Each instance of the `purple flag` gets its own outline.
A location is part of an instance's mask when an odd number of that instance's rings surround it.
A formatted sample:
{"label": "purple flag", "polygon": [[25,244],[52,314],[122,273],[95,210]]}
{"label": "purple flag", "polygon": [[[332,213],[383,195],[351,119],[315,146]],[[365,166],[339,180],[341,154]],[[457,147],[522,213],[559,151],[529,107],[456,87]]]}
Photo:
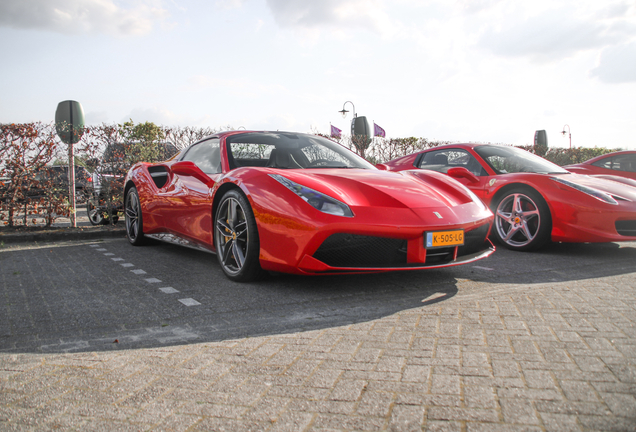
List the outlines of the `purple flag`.
{"label": "purple flag", "polygon": [[374,123],[374,136],[383,137],[387,136],[386,135],[385,130],[381,127],[378,125]]}
{"label": "purple flag", "polygon": [[342,130],[332,125],[331,126],[331,137],[334,138],[341,138],[341,134]]}

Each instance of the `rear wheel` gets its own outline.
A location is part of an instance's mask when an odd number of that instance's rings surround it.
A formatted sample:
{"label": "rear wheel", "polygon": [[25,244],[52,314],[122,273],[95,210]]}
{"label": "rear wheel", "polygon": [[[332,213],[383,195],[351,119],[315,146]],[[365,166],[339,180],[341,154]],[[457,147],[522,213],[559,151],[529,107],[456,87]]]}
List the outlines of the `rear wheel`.
{"label": "rear wheel", "polygon": [[545,245],[550,239],[552,226],[550,211],[546,203],[539,193],[534,190],[525,188],[515,188],[503,194],[494,206],[495,220],[494,234],[498,241],[507,248],[512,250],[525,251],[535,250]]}
{"label": "rear wheel", "polygon": [[221,267],[228,278],[234,281],[241,282],[251,281],[260,278],[263,273],[259,260],[260,247],[256,222],[249,201],[239,190],[229,190],[222,198],[217,209],[215,217],[215,230],[214,237],[218,260]]}
{"label": "rear wheel", "polygon": [[97,207],[96,207],[92,201],[92,199],[88,199],[86,204],[88,217],[89,220],[92,225],[99,225],[103,223],[104,219],[102,211]]}
{"label": "rear wheel", "polygon": [[[143,223],[142,214],[139,197],[136,187],[131,187],[126,196],[125,201],[125,225],[127,237],[131,244],[137,246],[141,245],[146,241],[143,233]],[[116,223],[117,216],[113,216],[113,222]]]}

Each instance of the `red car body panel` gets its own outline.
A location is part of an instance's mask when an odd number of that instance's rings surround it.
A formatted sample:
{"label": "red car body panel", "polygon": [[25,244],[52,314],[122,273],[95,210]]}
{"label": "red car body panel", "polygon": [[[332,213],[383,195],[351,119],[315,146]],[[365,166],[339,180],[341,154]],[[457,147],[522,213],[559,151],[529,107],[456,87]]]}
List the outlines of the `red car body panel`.
{"label": "red car body panel", "polygon": [[[636,236],[619,235],[615,226],[616,221],[633,221],[636,225],[636,188],[619,182],[607,179],[575,174],[549,174],[516,172],[518,173],[496,174],[492,168],[474,149],[482,144],[448,144],[398,158],[380,165],[381,168],[393,171],[418,170],[417,163],[421,154],[442,149],[459,149],[467,151],[477,160],[487,174],[471,179],[454,177],[460,182],[469,188],[491,208],[495,197],[507,188],[517,185],[529,186],[541,194],[549,207],[552,218],[551,240],[558,242],[596,242],[635,241]],[[575,183],[605,192],[626,199],[618,200],[618,204],[609,204],[552,179],[563,176]]]}
{"label": "red car body panel", "polygon": [[[239,188],[248,199],[255,217],[260,241],[260,265],[265,270],[302,274],[370,272],[444,267],[474,261],[490,255],[495,249],[486,239],[493,220],[492,212],[473,198],[458,182],[442,174],[421,172],[395,173],[372,169],[285,169],[251,166],[231,169],[226,152],[226,139],[230,136],[251,131],[218,133],[212,137],[220,139],[222,173],[210,175],[187,175],[175,173],[175,168],[185,150],[171,160],[157,164],[139,163],[131,168],[126,179],[126,190],[133,186],[137,187],[143,218],[143,232],[148,235],[169,234],[214,252],[214,211],[220,197],[230,188]],[[403,241],[408,245],[405,265],[343,266],[325,263],[314,256],[325,240],[335,234],[378,237]],[[427,262],[427,251],[423,240],[425,232],[464,229],[467,237],[479,230],[484,234],[485,247],[465,258],[437,264]],[[274,178],[272,174],[281,176],[347,204],[355,216],[346,217],[325,213],[313,207]],[[158,188],[149,170],[162,170],[168,173],[165,184]]]}

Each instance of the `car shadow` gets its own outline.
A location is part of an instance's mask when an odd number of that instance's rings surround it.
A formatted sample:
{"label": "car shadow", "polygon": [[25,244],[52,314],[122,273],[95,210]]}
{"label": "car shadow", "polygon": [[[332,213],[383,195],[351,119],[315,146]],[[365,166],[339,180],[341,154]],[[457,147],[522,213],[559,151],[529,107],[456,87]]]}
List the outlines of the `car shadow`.
{"label": "car shadow", "polygon": [[[466,294],[488,295],[489,288],[501,288],[504,284],[524,285],[572,281],[632,273],[636,271],[636,243],[618,244],[552,244],[540,251],[531,253],[512,252],[501,247],[489,258],[467,265],[438,269],[371,274],[324,276],[271,275],[257,282],[236,284],[225,277],[215,255],[165,243],[153,243],[144,247],[132,247],[124,240],[113,240],[91,251],[87,245],[58,248],[54,253],[46,249],[23,250],[4,253],[3,262],[7,302],[6,323],[0,330],[0,352],[41,352],[51,353],[101,351],[159,347],[331,329],[366,323],[397,314],[396,320],[409,321],[424,314],[432,318],[455,312],[454,302],[446,303],[453,297]],[[134,264],[132,268],[124,268],[109,256]],[[155,284],[146,280],[160,280]]]}

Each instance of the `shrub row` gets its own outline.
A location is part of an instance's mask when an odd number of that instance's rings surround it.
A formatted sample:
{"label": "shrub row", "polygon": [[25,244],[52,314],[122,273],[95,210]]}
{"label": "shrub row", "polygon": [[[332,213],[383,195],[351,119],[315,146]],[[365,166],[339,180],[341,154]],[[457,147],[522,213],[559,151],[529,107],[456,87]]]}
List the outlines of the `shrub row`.
{"label": "shrub row", "polygon": [[[0,124],[0,226],[43,224],[49,226],[59,217],[69,215],[68,191],[55,184],[54,179],[37,175],[51,164],[67,165],[68,161],[68,147],[57,138],[54,125],[42,123]],[[162,160],[174,152],[183,149],[196,141],[221,129],[186,127],[162,127],[150,122],[136,124],[131,121],[121,124],[104,124],[85,128],[80,142],[75,145],[75,164],[85,166],[90,172],[104,170],[104,163],[108,163],[108,169],[118,171],[122,176],[130,166],[138,161],[152,162]],[[374,138],[368,141],[358,141],[346,136],[335,140],[374,163],[385,162],[404,155],[445,144],[450,141],[431,141],[424,138]],[[596,156],[617,150],[602,148],[578,148],[568,149],[558,148],[536,149],[532,146],[520,146],[526,150],[538,154],[560,166],[581,162]]]}

